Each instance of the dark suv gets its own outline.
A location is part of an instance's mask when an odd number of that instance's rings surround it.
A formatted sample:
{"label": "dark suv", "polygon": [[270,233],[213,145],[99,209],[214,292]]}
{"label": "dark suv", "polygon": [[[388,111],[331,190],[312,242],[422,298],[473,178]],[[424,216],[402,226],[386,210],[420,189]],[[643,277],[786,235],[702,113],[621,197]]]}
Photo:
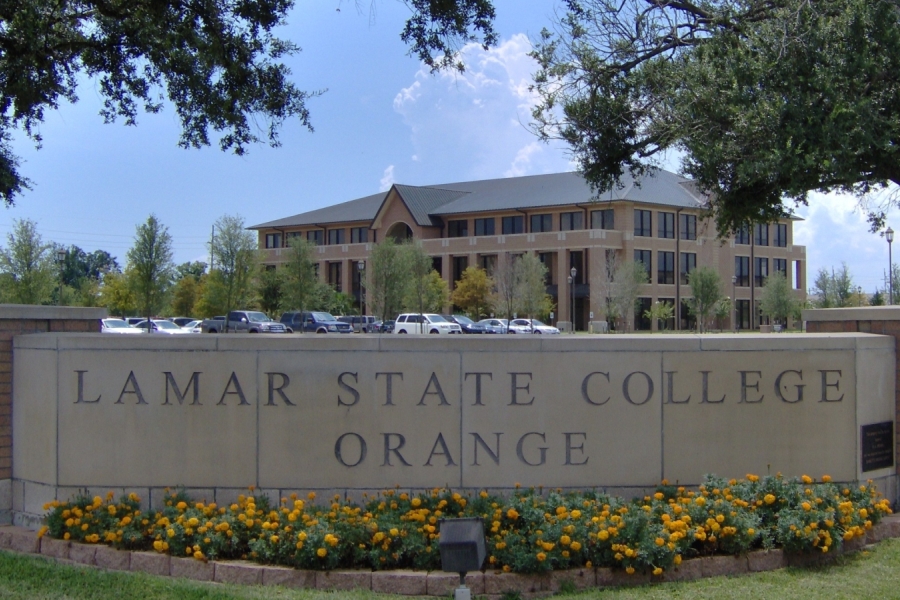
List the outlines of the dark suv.
{"label": "dark suv", "polygon": [[374,316],[349,315],[337,317],[337,320],[350,324],[354,332],[365,333],[376,333],[381,331],[381,322]]}
{"label": "dark suv", "polygon": [[333,333],[351,333],[353,330],[351,324],[339,321],[329,313],[318,311],[289,311],[281,315],[280,322],[290,329],[293,332],[313,332],[318,334]]}

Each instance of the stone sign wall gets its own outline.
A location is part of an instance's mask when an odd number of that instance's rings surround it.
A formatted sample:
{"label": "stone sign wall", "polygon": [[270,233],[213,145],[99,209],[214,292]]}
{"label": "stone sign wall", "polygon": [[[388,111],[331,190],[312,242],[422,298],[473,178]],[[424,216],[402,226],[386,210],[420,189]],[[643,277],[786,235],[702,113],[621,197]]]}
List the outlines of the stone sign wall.
{"label": "stone sign wall", "polygon": [[201,489],[220,501],[251,485],[280,494],[319,489],[353,494],[395,486],[509,489],[517,485],[605,489],[626,494],[654,486],[662,479],[696,485],[707,472],[736,478],[747,473],[829,474],[837,480],[883,479],[887,495],[896,497],[895,468],[879,455],[866,464],[878,467],[864,472],[862,427],[882,424],[880,438],[867,442],[870,454],[886,443],[883,424],[894,422],[894,343],[889,337],[860,334],[813,335],[517,336],[136,336],[41,334],[15,339],[13,509],[23,515],[39,515],[41,503],[79,490],[135,490],[152,496],[167,485]]}

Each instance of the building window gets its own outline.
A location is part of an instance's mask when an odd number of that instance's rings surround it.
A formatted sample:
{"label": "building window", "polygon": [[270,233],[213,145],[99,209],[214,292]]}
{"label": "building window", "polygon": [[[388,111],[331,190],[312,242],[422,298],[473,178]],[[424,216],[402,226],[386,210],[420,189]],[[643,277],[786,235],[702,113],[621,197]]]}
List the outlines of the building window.
{"label": "building window", "polygon": [[749,257],[745,256],[735,256],[735,267],[736,285],[740,287],[749,287],[750,283],[749,276]]}
{"label": "building window", "polygon": [[547,286],[552,285],[554,279],[556,252],[548,252],[546,253],[539,253],[538,257],[540,261],[546,269],[545,276],[545,285]]}
{"label": "building window", "polygon": [[775,258],[773,261],[773,272],[779,272],[787,278],[787,259],[782,259]]}
{"label": "building window", "polygon": [[307,232],[307,240],[314,245],[320,246],[324,244],[324,232],[321,230],[313,230]]}
{"label": "building window", "polygon": [[280,248],[281,246],[282,235],[279,233],[271,233],[265,235],[265,248]]}
{"label": "building window", "polygon": [[647,283],[652,282],[651,271],[651,250],[634,250],[634,262],[643,264],[643,265],[647,274]]}
{"label": "building window", "polygon": [[547,232],[552,231],[552,214],[536,214],[530,216],[530,233]]}
{"label": "building window", "polygon": [[766,278],[769,276],[769,262],[768,258],[756,257],[754,259],[754,277],[755,287],[762,287],[765,283]]}
{"label": "building window", "polygon": [[519,234],[524,233],[524,216],[510,216],[508,217],[502,217],[502,234],[505,235]]}
{"label": "building window", "polygon": [[657,283],[662,284],[675,284],[674,256],[674,252],[662,251],[658,251],[657,276]]}
{"label": "building window", "polygon": [[674,223],[675,214],[668,212],[658,212],[658,237],[665,239],[674,239],[675,236]]}
{"label": "building window", "polygon": [[775,224],[774,239],[774,246],[779,247],[787,247],[787,225],[778,223],[779,224]]}
{"label": "building window", "polygon": [[735,244],[750,245],[750,234],[748,226],[742,226],[735,234]]}
{"label": "building window", "polygon": [[736,325],[738,329],[750,329],[750,300],[736,300],[735,306],[736,312]]}
{"label": "building window", "polygon": [[584,228],[583,223],[583,212],[578,211],[576,212],[568,212],[560,214],[560,231],[580,230]]}
{"label": "building window", "polygon": [[681,317],[680,330],[693,330],[696,326],[696,317],[693,312],[691,304],[691,299],[685,299],[683,298],[681,302]]}
{"label": "building window", "polygon": [[[658,323],[658,327],[669,330],[673,330],[675,325],[675,311],[673,310],[672,317],[666,320],[661,324]],[[674,309],[675,305],[675,298],[661,298],[663,297],[657,299],[657,301],[660,305],[667,304]]]}
{"label": "building window", "polygon": [[634,235],[642,237],[652,237],[652,224],[651,211],[645,210],[635,209],[634,213],[635,217],[634,224]]}
{"label": "building window", "polygon": [[680,283],[684,285],[689,284],[689,274],[696,269],[697,253],[680,253]]}
{"label": "building window", "polygon": [[605,209],[599,210],[591,211],[591,229],[597,229],[612,230],[615,228],[614,223],[614,209]]}
{"label": "building window", "polygon": [[351,229],[351,243],[368,243],[368,227],[355,227]]}
{"label": "building window", "polygon": [[576,268],[575,284],[583,284],[587,282],[586,271],[584,264],[584,257],[585,253],[582,251],[570,251],[569,256],[569,273],[566,275],[570,275],[572,267]]}
{"label": "building window", "polygon": [[485,270],[489,275],[493,274],[496,267],[497,261],[497,255],[480,255],[479,260],[481,268]]}
{"label": "building window", "polygon": [[680,239],[685,240],[697,240],[697,215],[681,214],[679,215],[680,235]]}
{"label": "building window", "polygon": [[454,282],[459,281],[462,277],[463,273],[468,266],[468,256],[454,256],[452,259],[452,269],[453,267],[452,278]]}
{"label": "building window", "polygon": [[450,220],[448,223],[448,237],[454,238],[455,237],[468,237],[468,220]]}
{"label": "building window", "polygon": [[474,220],[475,236],[489,236],[495,234],[495,218],[479,218]]}
{"label": "building window", "polygon": [[342,292],[342,262],[328,262],[328,283],[332,285],[336,292]]}
{"label": "building window", "polygon": [[637,299],[635,306],[635,330],[644,330],[644,331],[652,329],[652,324],[647,312],[652,308],[652,299],[648,297],[642,297]]}
{"label": "building window", "polygon": [[769,246],[768,224],[756,224],[754,227],[754,244],[758,246]]}
{"label": "building window", "polygon": [[329,229],[328,232],[328,245],[339,245],[344,243],[345,239],[345,229]]}

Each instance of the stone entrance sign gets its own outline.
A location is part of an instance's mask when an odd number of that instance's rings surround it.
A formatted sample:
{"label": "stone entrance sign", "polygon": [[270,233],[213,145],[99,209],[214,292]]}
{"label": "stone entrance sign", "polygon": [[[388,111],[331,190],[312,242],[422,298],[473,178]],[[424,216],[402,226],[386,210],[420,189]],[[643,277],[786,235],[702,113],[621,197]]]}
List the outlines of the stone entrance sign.
{"label": "stone entrance sign", "polygon": [[837,480],[894,477],[893,464],[862,473],[862,426],[894,421],[894,344],[891,338],[863,334],[699,336],[684,335],[564,337],[512,336],[431,337],[427,336],[125,336],[42,334],[16,338],[14,368],[14,495],[39,484],[43,499],[76,488],[157,488],[180,485],[192,488],[235,489],[251,485],[274,490],[369,490],[390,487],[512,488],[516,486],[647,488],[664,479],[689,485],[698,483],[706,472],[729,477],[748,473],[829,474]]}

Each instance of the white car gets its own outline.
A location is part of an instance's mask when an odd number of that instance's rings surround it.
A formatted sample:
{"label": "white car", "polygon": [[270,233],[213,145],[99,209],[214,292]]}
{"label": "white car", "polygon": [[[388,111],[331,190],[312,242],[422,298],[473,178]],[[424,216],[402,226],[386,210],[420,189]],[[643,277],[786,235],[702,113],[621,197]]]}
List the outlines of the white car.
{"label": "white car", "polygon": [[[192,333],[183,329],[170,321],[162,319],[152,319],[150,323],[150,333],[155,333],[172,335],[187,334]],[[149,326],[146,319],[133,326],[139,331],[146,333]]]}
{"label": "white car", "polygon": [[560,330],[558,328],[544,324],[536,319],[514,319],[510,325],[510,330],[517,333],[550,334],[560,334]]}
{"label": "white car", "polygon": [[181,326],[181,329],[189,333],[202,333],[201,326],[202,320],[192,320]]}
{"label": "white car", "polygon": [[395,323],[393,333],[398,334],[418,333],[437,334],[463,334],[459,325],[448,321],[438,314],[424,314],[408,313],[399,315]]}
{"label": "white car", "polygon": [[125,320],[117,318],[105,318],[100,320],[101,328],[101,333],[124,334],[139,334],[143,331],[135,328],[128,324]]}

